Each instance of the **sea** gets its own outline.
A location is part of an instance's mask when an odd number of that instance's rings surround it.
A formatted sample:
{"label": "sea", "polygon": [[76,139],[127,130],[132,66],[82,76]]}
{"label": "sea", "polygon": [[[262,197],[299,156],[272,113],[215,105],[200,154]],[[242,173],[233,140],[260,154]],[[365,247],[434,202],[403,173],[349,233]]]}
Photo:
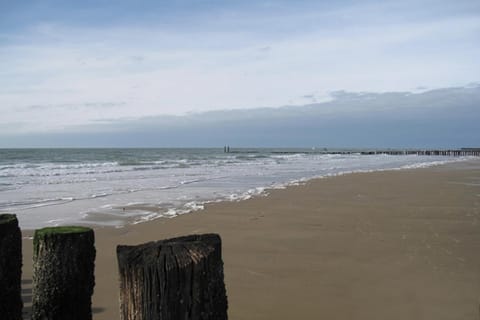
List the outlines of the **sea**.
{"label": "sea", "polygon": [[355,152],[348,154],[335,154],[323,149],[231,149],[228,153],[222,148],[166,149],[99,149],[0,149],[0,212],[16,214],[23,229],[34,229],[47,226],[70,225],[110,226],[118,228],[159,218],[173,218],[179,215],[201,211],[206,203],[221,201],[240,201],[256,196],[266,196],[270,190],[304,183],[310,179],[351,173],[384,170],[398,170],[432,166],[468,159],[461,157],[375,154],[365,155]]}

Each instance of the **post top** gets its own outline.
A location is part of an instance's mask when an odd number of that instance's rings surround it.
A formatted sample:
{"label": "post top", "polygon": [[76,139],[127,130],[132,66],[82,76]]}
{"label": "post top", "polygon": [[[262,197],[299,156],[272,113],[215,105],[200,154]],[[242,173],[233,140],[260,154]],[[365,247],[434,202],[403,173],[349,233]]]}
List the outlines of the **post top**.
{"label": "post top", "polygon": [[9,222],[17,220],[17,219],[16,215],[12,214],[0,213],[0,224],[9,223]]}
{"label": "post top", "polygon": [[61,226],[57,227],[47,227],[40,229],[35,230],[33,242],[35,253],[38,249],[39,242],[51,238],[55,238],[60,235],[64,235],[68,237],[68,235],[81,234],[87,234],[91,232],[93,233],[93,229],[87,227],[73,226]]}
{"label": "post top", "polygon": [[88,232],[92,231],[92,229],[87,227],[75,226],[59,226],[57,227],[46,227],[35,231],[35,236],[46,236],[56,234],[64,234],[81,233]]}

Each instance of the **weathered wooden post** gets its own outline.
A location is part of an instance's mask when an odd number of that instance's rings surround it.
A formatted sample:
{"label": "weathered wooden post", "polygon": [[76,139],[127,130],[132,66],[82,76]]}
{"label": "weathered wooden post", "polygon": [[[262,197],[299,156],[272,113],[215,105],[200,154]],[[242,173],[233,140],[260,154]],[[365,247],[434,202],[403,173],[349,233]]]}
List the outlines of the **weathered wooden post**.
{"label": "weathered wooden post", "polygon": [[88,320],[92,319],[91,304],[91,298],[94,286],[94,264],[96,252],[94,245],[94,233],[92,229],[83,227],[52,227],[36,230],[34,235],[33,276],[32,320]]}
{"label": "weathered wooden post", "polygon": [[136,246],[117,246],[117,254],[120,276],[120,312],[122,320],[174,320],[178,319],[187,320],[227,320],[227,300],[224,282],[223,265],[221,254],[221,237],[216,234],[205,234],[188,236],[152,242]]}
{"label": "weathered wooden post", "polygon": [[0,318],[7,320],[22,320],[22,310],[23,304],[21,296],[21,278],[22,254],[21,233],[16,216],[12,214],[0,214]]}

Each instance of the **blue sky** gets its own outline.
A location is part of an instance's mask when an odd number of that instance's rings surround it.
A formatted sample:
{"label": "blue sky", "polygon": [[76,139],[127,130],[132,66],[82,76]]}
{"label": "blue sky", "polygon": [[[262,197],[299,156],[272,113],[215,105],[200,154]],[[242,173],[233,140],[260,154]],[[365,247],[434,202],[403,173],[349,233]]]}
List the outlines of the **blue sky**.
{"label": "blue sky", "polygon": [[[399,91],[417,93],[441,88],[462,87],[480,81],[480,4],[479,0],[463,1],[174,1],[0,1],[0,141],[14,137],[41,134],[48,136],[82,129],[87,133],[99,124],[122,123],[165,115],[188,116],[216,110],[271,108],[298,106],[335,100],[337,91],[382,93]],[[375,110],[367,107],[362,111],[366,116]],[[338,109],[330,112],[342,114],[342,110]]]}

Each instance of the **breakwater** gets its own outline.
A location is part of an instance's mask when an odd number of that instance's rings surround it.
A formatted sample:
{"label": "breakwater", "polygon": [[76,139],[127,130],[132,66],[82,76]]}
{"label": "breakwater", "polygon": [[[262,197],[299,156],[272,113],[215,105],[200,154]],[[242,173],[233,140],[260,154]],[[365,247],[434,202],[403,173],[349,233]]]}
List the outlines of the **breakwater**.
{"label": "breakwater", "polygon": [[[480,148],[471,148],[449,149],[383,149],[361,150],[343,150],[322,148],[324,149],[315,149],[299,151],[298,150],[292,151],[271,151],[270,154],[322,154],[345,155],[359,154],[362,155],[379,155],[383,154],[388,155],[408,155],[431,156],[480,156]],[[243,149],[235,149],[228,147],[228,149],[223,149],[228,153],[257,153],[257,150]]]}

